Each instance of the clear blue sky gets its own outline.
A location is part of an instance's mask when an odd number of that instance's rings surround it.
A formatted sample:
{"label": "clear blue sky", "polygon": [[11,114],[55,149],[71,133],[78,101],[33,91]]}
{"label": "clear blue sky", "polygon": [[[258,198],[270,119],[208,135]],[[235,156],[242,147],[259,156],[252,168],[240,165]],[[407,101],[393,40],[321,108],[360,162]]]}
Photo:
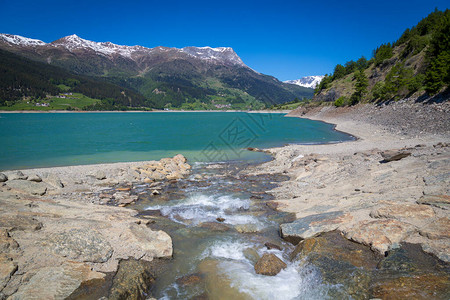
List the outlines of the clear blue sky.
{"label": "clear blue sky", "polygon": [[335,65],[365,55],[368,59],[379,44],[397,39],[406,28],[414,25],[437,7],[441,11],[449,7],[449,1],[419,0],[398,1],[394,0],[348,1],[302,1],[262,1],[193,1],[163,0],[155,1],[133,0],[124,1],[82,0],[74,1],[26,0],[0,0],[0,32],[21,35],[49,42],[74,33],[83,38],[96,41],[110,41],[118,44],[129,45],[182,47],[187,46],[228,46],[233,48],[248,66],[262,73],[273,75],[281,80],[294,79],[309,75],[320,75],[332,72]]}

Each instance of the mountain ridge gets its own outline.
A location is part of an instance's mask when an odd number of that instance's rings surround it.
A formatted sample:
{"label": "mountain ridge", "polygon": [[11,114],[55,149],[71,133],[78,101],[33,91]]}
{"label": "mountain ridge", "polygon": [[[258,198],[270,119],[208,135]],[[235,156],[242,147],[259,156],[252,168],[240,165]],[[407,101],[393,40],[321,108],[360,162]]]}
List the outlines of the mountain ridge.
{"label": "mountain ridge", "polygon": [[320,84],[320,81],[326,76],[322,75],[313,75],[311,76],[306,76],[299,79],[283,81],[285,83],[292,84],[308,88],[316,88],[316,86]]}

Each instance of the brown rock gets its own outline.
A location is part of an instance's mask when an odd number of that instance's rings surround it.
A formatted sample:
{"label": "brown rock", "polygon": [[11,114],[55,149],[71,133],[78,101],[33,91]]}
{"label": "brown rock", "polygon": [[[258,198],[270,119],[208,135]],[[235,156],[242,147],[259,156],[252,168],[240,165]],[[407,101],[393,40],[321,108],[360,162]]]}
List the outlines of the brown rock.
{"label": "brown rock", "polygon": [[384,160],[382,162],[384,163],[393,161],[397,161],[402,159],[411,155],[411,152],[403,151],[399,151],[389,150],[381,153],[381,157],[382,156]]}
{"label": "brown rock", "polygon": [[192,285],[200,282],[202,279],[200,275],[201,274],[190,274],[176,279],[176,283],[183,286]]}
{"label": "brown rock", "polygon": [[119,188],[116,188],[117,191],[130,191],[131,189],[131,187],[123,187]]}
{"label": "brown rock", "polygon": [[347,238],[359,243],[369,246],[374,250],[382,254],[383,254],[393,246],[397,246],[401,242],[416,229],[412,225],[401,222],[397,220],[389,219],[381,219],[383,220],[367,221],[363,221],[358,223],[350,229],[346,229],[344,233]]}
{"label": "brown rock", "polygon": [[429,238],[434,240],[439,239],[446,239],[450,238],[450,219],[446,217],[444,217],[436,220],[429,224],[425,227],[419,231],[420,234]]}
{"label": "brown rock", "polygon": [[17,242],[12,238],[9,235],[6,229],[0,229],[0,252],[2,253],[6,253],[12,251],[10,250],[15,250],[19,248],[19,246]]}
{"label": "brown rock", "polygon": [[448,299],[450,287],[450,279],[448,275],[442,274],[441,275],[435,274],[422,274],[424,275],[407,276],[394,279],[391,279],[377,283],[373,288],[373,297],[385,299]]}
{"label": "brown rock", "polygon": [[6,214],[1,216],[0,221],[0,228],[8,229],[8,231],[19,230],[32,230],[32,231],[41,229],[42,227],[42,223],[32,217],[27,215],[15,214]]}
{"label": "brown rock", "polygon": [[223,222],[226,220],[224,219],[225,218],[219,217],[215,219],[219,222]]}
{"label": "brown rock", "polygon": [[275,255],[273,254],[269,254],[265,253],[259,260],[255,265],[254,268],[256,273],[259,274],[270,276],[274,276],[278,274],[281,270],[287,267],[287,265]]}
{"label": "brown rock", "polygon": [[437,207],[448,210],[450,209],[450,196],[448,195],[423,195],[417,202],[418,204],[422,204],[429,205]]}
{"label": "brown rock", "polygon": [[271,249],[276,249],[281,251],[282,250],[281,246],[278,245],[273,243],[267,242],[263,245],[267,246],[265,247],[270,250]]}
{"label": "brown rock", "polygon": [[402,219],[406,218],[411,219],[409,218],[416,219],[424,219],[433,218],[435,215],[434,210],[430,206],[414,204],[396,204],[392,205],[381,207],[374,210],[369,215],[374,218],[387,218]]}

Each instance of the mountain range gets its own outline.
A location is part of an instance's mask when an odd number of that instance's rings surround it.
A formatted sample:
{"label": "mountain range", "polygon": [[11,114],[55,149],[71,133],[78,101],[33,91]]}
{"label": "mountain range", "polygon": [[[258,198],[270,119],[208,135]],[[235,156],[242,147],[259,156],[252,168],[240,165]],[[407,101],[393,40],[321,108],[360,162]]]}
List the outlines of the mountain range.
{"label": "mountain range", "polygon": [[293,84],[304,87],[309,88],[316,88],[324,77],[325,76],[307,76],[296,80],[292,80],[284,81],[284,83]]}
{"label": "mountain range", "polygon": [[[10,34],[0,34],[0,48],[35,62],[62,68],[74,75],[87,76],[93,80],[105,81],[116,86],[131,90],[145,97],[144,105],[160,108],[164,107],[203,108],[213,108],[219,105],[241,109],[258,108],[291,101],[296,98],[312,98],[313,89],[284,83],[273,77],[256,72],[245,64],[231,47],[192,47],[176,48],[162,47],[148,48],[140,46],[127,46],[117,45],[110,42],[96,42],[83,39],[76,35],[67,36],[50,43]],[[141,100],[138,105],[143,105]]]}

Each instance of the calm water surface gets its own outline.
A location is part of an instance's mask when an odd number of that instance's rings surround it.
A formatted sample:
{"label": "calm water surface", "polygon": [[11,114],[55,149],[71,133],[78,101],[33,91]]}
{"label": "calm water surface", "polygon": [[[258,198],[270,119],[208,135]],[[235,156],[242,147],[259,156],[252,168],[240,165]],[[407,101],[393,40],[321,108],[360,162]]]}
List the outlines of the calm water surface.
{"label": "calm water surface", "polygon": [[287,118],[282,114],[261,114],[213,112],[193,112],[189,113],[175,112],[172,113],[52,113],[46,114],[0,113],[0,142],[2,146],[2,154],[0,158],[0,170],[11,169],[133,161],[158,159],[182,153],[191,161],[211,161],[248,160],[259,161],[268,158],[263,154],[246,151],[247,146],[260,148],[278,146],[290,143],[327,143],[353,139],[348,135],[334,130],[332,125],[320,122],[296,118]]}

